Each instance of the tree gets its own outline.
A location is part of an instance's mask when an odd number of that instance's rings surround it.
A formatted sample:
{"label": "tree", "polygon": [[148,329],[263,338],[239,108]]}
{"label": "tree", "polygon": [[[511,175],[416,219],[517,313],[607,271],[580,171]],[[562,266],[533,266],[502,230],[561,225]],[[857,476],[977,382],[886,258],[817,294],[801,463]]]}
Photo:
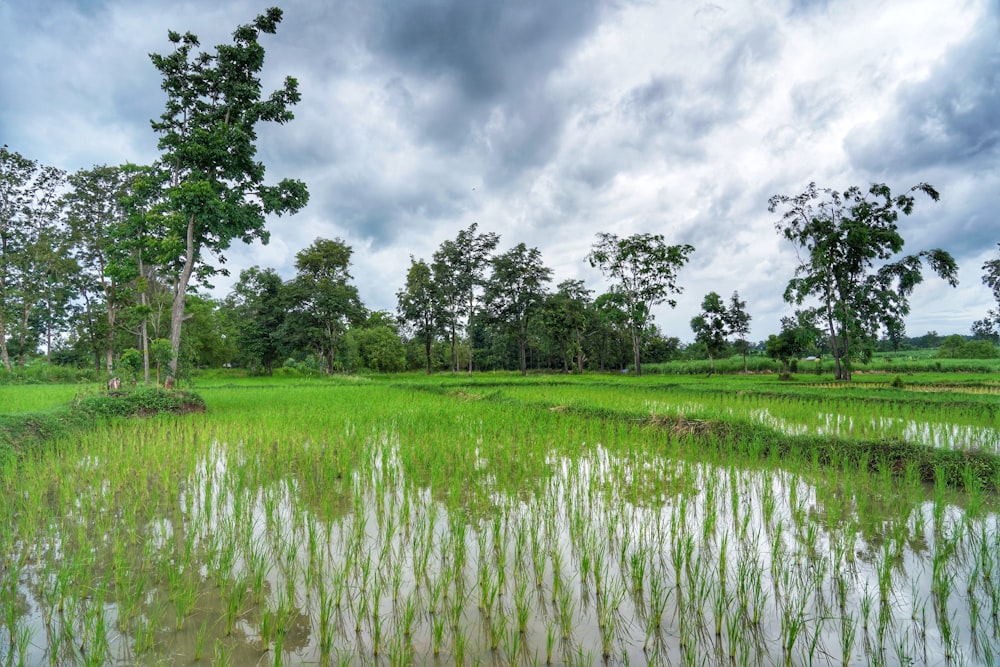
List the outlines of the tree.
{"label": "tree", "polygon": [[729,335],[727,310],[720,296],[715,292],[710,292],[704,298],[701,306],[703,311],[694,317],[690,323],[695,335],[695,341],[704,344],[710,363],[712,373],[715,369],[714,364],[715,358],[726,350],[728,346],[727,336]]}
{"label": "tree", "polygon": [[[990,260],[984,263],[983,268],[984,274],[982,280],[992,291],[995,299],[1000,304],[1000,258],[996,259]],[[998,243],[998,248],[1000,248],[1000,243]]]}
{"label": "tree", "polygon": [[106,327],[102,327],[105,369],[108,375],[114,374],[114,343],[120,309],[125,305],[117,272],[110,270],[116,245],[120,240],[114,232],[124,225],[127,212],[125,207],[129,172],[120,167],[103,165],[87,170],[81,170],[67,177],[71,190],[64,196],[63,201],[73,248],[72,252],[80,268],[77,289],[89,312],[95,308],[94,296],[103,301],[103,309],[106,319]]}
{"label": "tree", "polygon": [[688,261],[688,255],[695,250],[691,245],[666,245],[662,235],[638,234],[622,239],[613,234],[599,232],[597,241],[587,259],[591,266],[597,268],[612,281],[612,290],[620,296],[631,334],[635,369],[637,375],[641,375],[640,342],[641,333],[651,318],[651,307],[667,302],[673,308],[677,303],[670,297],[683,291],[676,281],[677,271]]}
{"label": "tree", "polygon": [[527,248],[524,242],[491,259],[492,272],[485,290],[485,299],[491,318],[516,339],[519,351],[519,362],[521,374],[526,376],[527,366],[526,352],[529,330],[529,322],[538,315],[545,293],[544,285],[551,280],[552,271],[543,265],[540,251],[536,248]]}
{"label": "tree", "polygon": [[[168,242],[157,236],[156,232],[163,232],[155,224],[157,217],[156,211],[161,205],[167,174],[157,167],[125,164],[120,169],[124,184],[119,202],[123,215],[119,220],[107,226],[106,233],[113,242],[108,249],[106,272],[120,287],[129,285],[132,292],[131,307],[123,313],[128,323],[123,326],[134,325],[132,332],[137,336],[142,354],[145,385],[151,384],[151,346],[149,330],[152,321],[156,339],[160,338],[158,324],[164,308],[167,288],[158,273],[157,260],[163,257],[161,247]],[[158,385],[161,362],[156,360]]]}
{"label": "tree", "polygon": [[308,196],[304,182],[286,179],[275,186],[264,185],[265,166],[256,159],[256,126],[262,122],[286,123],[294,118],[289,108],[300,100],[296,79],[287,76],[282,87],[263,99],[259,74],[263,66],[265,53],[257,38],[263,33],[274,34],[283,14],[279,8],[270,8],[249,24],[236,27],[232,45],[218,45],[214,53],[192,53],[200,45],[195,34],[167,33],[175,49],[168,55],[151,54],[151,61],[163,77],[162,88],[167,94],[166,110],[152,127],[160,136],[161,166],[169,175],[161,221],[168,233],[163,235],[174,242],[164,250],[179,270],[174,281],[170,339],[174,354],[169,373],[176,374],[186,295],[191,278],[200,266],[204,277],[216,271],[207,262],[206,254],[215,254],[219,262],[234,239],[268,241],[264,215],[294,213],[307,204]]}
{"label": "tree", "polygon": [[473,368],[472,322],[478,308],[490,255],[500,241],[496,233],[477,233],[478,224],[474,223],[468,228],[460,231],[454,241],[446,240],[434,254],[432,269],[441,302],[441,316],[444,329],[448,331],[451,338],[453,371],[458,371],[456,349],[458,327],[464,322],[468,344],[468,371],[471,376]]}
{"label": "tree", "polygon": [[1000,343],[1000,331],[998,331],[998,320],[993,316],[974,321],[971,327],[971,333],[974,339],[979,340],[986,340],[994,344]]}
{"label": "tree", "polygon": [[558,348],[562,359],[563,373],[570,372],[570,359],[574,357],[577,372],[582,373],[584,364],[583,343],[583,332],[587,326],[591,302],[590,295],[592,291],[586,288],[582,280],[566,280],[556,285],[556,292],[548,295],[543,303],[541,318],[546,331]]}
{"label": "tree", "polygon": [[[983,267],[984,274],[981,281],[992,290],[994,298],[998,305],[997,309],[988,311],[987,320],[992,320],[994,325],[1000,328],[1000,258],[985,262]],[[997,246],[1000,247],[1000,242]]]}
{"label": "tree", "polygon": [[746,310],[746,302],[739,299],[738,291],[733,291],[726,313],[726,322],[729,334],[736,336],[737,340],[736,346],[743,356],[744,374],[748,374],[747,357],[749,346],[747,339],[750,329],[751,316]]}
{"label": "tree", "polygon": [[320,361],[324,372],[329,373],[337,368],[337,353],[340,340],[351,325],[357,325],[365,320],[365,312],[356,287],[350,283],[352,277],[348,269],[352,250],[342,239],[329,240],[320,238],[307,248],[297,253],[295,265],[298,272],[295,278],[287,284],[288,313],[278,333],[291,343],[313,350]]}
{"label": "tree", "polygon": [[406,364],[405,347],[399,335],[395,321],[390,314],[384,311],[375,311],[370,314],[362,326],[351,329],[348,335],[352,337],[357,346],[358,356],[362,367],[368,370],[383,373],[404,371]]}
{"label": "tree", "polygon": [[426,363],[426,374],[430,375],[432,369],[431,352],[433,340],[438,330],[438,296],[431,269],[423,259],[417,261],[411,256],[411,263],[404,288],[397,292],[397,311],[401,320],[413,325],[415,335],[423,340]]}
{"label": "tree", "polygon": [[804,355],[811,344],[811,339],[815,332],[812,326],[803,322],[801,315],[799,319],[788,317],[781,318],[781,330],[779,334],[769,336],[766,342],[766,352],[768,356],[781,362],[782,366],[782,373],[787,373],[792,359],[796,359]]}
{"label": "tree", "polygon": [[[953,286],[957,285],[957,267],[950,254],[940,249],[927,250],[890,262],[902,249],[904,242],[897,225],[899,214],[910,215],[916,198],[911,194],[893,196],[886,184],[872,184],[867,193],[854,186],[842,193],[829,189],[819,189],[813,182],[798,196],[773,195],[769,200],[769,212],[785,209],[776,231],[804,252],[783,296],[790,304],[801,305],[810,297],[818,298],[819,305],[813,310],[826,324],[835,362],[837,379],[851,380],[851,347],[858,346],[861,357],[868,358],[883,327],[892,335],[902,336],[904,318],[909,312],[908,296],[922,280],[922,261],[926,260],[932,270]],[[937,201],[940,195],[929,185],[921,182],[908,192],[920,191]]]}
{"label": "tree", "polygon": [[9,371],[11,367],[7,341],[11,333],[15,336],[21,366],[29,343],[37,343],[37,329],[32,331],[31,320],[35,307],[45,296],[49,284],[45,273],[47,260],[51,255],[59,212],[57,193],[64,180],[65,173],[53,167],[42,166],[3,145],[0,149],[0,364]]}
{"label": "tree", "polygon": [[244,364],[252,370],[261,369],[268,376],[272,375],[275,362],[280,360],[282,350],[278,334],[286,316],[286,299],[284,285],[279,275],[272,269],[264,269],[254,266],[241,272],[239,280],[225,301],[236,331],[236,343]]}

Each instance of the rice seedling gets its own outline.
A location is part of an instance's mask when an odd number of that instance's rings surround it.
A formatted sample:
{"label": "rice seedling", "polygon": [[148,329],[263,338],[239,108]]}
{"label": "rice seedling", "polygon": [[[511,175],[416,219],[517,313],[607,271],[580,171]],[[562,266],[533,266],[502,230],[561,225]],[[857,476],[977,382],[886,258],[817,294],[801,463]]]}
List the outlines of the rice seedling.
{"label": "rice seedling", "polygon": [[[784,441],[764,435],[698,438],[699,408],[732,419],[724,400],[741,410],[769,407],[784,420],[842,429],[848,425],[806,415],[821,401],[819,389],[764,386],[735,397],[692,382],[670,386],[609,380],[499,381],[486,390],[472,380],[316,383],[293,387],[204,388],[210,403],[221,407],[203,416],[105,425],[102,431],[25,466],[17,477],[0,479],[0,545],[18,567],[4,572],[3,612],[32,632],[26,662],[67,659],[78,639],[107,644],[106,661],[177,663],[190,658],[177,637],[190,636],[194,652],[242,664],[266,646],[268,662],[291,664],[352,660],[422,663],[449,652],[447,661],[605,661],[713,664],[722,655],[738,664],[857,662],[862,635],[871,662],[902,663],[903,655],[984,664],[1000,614],[995,555],[999,547],[994,490],[967,466],[925,488],[912,465],[903,473],[844,456],[829,464],[815,451],[800,458],[781,454]],[[683,429],[649,423],[648,400],[664,415],[683,403]],[[100,621],[78,585],[108,591]],[[877,394],[862,387],[842,402],[852,410]],[[869,400],[897,420],[905,410]],[[578,411],[549,411],[554,396]],[[868,418],[859,410],[851,415],[855,429]],[[454,400],[456,388],[480,400]]]}

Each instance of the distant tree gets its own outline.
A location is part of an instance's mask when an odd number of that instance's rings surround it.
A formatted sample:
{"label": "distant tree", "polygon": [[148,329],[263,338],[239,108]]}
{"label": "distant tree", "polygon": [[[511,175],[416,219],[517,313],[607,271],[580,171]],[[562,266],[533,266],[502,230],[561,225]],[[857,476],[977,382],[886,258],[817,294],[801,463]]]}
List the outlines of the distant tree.
{"label": "distant tree", "polygon": [[358,358],[361,366],[368,370],[383,373],[398,372],[404,370],[406,366],[405,348],[392,316],[384,311],[374,311],[362,325],[351,329],[349,333],[357,347]]}
{"label": "distant tree", "polygon": [[679,357],[682,347],[680,338],[664,336],[656,325],[649,325],[643,337],[643,348],[642,357],[649,363],[659,363],[668,362]]}
{"label": "distant tree", "polygon": [[508,251],[492,258],[490,262],[492,271],[485,287],[484,300],[491,319],[516,340],[519,352],[519,366],[522,375],[526,375],[527,367],[526,351],[531,320],[538,317],[546,294],[545,286],[551,279],[552,270],[543,265],[540,251],[536,248],[527,248],[524,243],[520,243]]}
{"label": "distant tree", "polygon": [[295,255],[297,274],[286,286],[288,313],[279,330],[281,335],[292,344],[311,349],[320,361],[324,372],[329,373],[337,368],[337,354],[339,341],[351,325],[358,325],[365,320],[366,314],[349,270],[352,249],[341,239],[320,239]]}
{"label": "distant tree", "polygon": [[998,305],[998,307],[989,311],[986,320],[988,321],[992,320],[994,330],[1000,331],[1000,257],[984,263],[983,268],[984,274],[982,279],[983,283],[992,290],[994,298]]}
{"label": "distant tree", "polygon": [[308,197],[304,182],[284,179],[276,186],[264,185],[264,165],[256,159],[256,127],[261,122],[287,123],[294,117],[289,109],[300,100],[296,79],[287,76],[282,87],[264,99],[259,74],[263,66],[265,53],[257,38],[262,34],[274,34],[283,14],[279,8],[270,8],[251,24],[238,26],[233,35],[233,45],[218,45],[214,53],[192,53],[199,45],[196,35],[171,31],[167,34],[175,49],[168,55],[151,54],[152,62],[163,77],[162,88],[167,94],[166,110],[152,128],[160,134],[161,166],[169,174],[161,220],[173,244],[162,249],[179,269],[174,281],[170,339],[174,355],[170,363],[170,375],[176,375],[187,289],[198,266],[205,276],[217,271],[207,263],[207,254],[215,254],[220,262],[233,240],[267,242],[269,235],[265,227],[265,214],[295,213],[306,204]]}
{"label": "distant tree", "polygon": [[426,374],[430,375],[432,370],[432,345],[438,331],[439,299],[431,268],[423,259],[415,260],[411,254],[405,287],[397,292],[397,312],[401,321],[412,324],[414,335],[422,340],[424,348],[426,367]]}
{"label": "distant tree", "polygon": [[977,340],[967,341],[961,336],[956,334],[945,338],[941,343],[935,356],[939,358],[968,359],[991,359],[1000,356],[1000,352],[990,340]]}
{"label": "distant tree", "polygon": [[650,320],[652,307],[664,303],[673,307],[677,304],[671,295],[683,292],[676,279],[677,272],[687,261],[694,248],[689,245],[667,245],[662,235],[648,234],[635,234],[623,239],[611,233],[600,233],[587,259],[590,265],[600,270],[612,283],[612,290],[620,296],[621,304],[626,315],[632,339],[633,361],[637,375],[641,375],[641,334]]}
{"label": "distant tree", "polygon": [[0,149],[0,364],[9,371],[11,367],[8,338],[13,338],[18,350],[19,364],[23,366],[25,354],[37,344],[38,330],[32,321],[36,306],[44,299],[49,288],[46,262],[50,259],[54,237],[58,230],[60,209],[57,194],[64,181],[65,173],[59,169],[40,165],[3,145]]}
{"label": "distant tree", "polygon": [[264,269],[254,266],[241,272],[239,279],[226,299],[225,306],[236,332],[237,348],[244,364],[252,370],[260,369],[268,376],[272,375],[274,364],[282,359],[282,345],[279,334],[286,316],[287,300],[283,282],[278,274],[272,269]]}
{"label": "distant tree", "polygon": [[744,366],[744,374],[748,373],[747,357],[750,345],[747,340],[750,330],[751,315],[746,310],[746,302],[739,299],[738,291],[734,291],[726,311],[726,323],[729,334],[736,337],[736,347],[742,355]]}
{"label": "distant tree", "polygon": [[922,349],[930,349],[938,347],[942,338],[937,332],[932,330],[927,332],[922,336],[914,340],[915,344]]}
{"label": "distant tree", "polygon": [[[829,189],[820,189],[812,182],[804,193],[796,196],[775,195],[769,199],[769,211],[786,210],[775,228],[798,248],[806,251],[785,291],[785,301],[800,306],[810,297],[816,297],[820,304],[814,310],[826,324],[835,362],[837,379],[851,380],[851,347],[856,345],[861,356],[869,355],[881,329],[902,333],[903,318],[909,313],[908,297],[922,280],[922,260],[926,259],[932,270],[953,286],[957,285],[957,267],[950,254],[940,249],[924,251],[889,262],[902,249],[904,242],[897,225],[899,214],[910,215],[915,199],[910,194],[893,197],[888,186],[874,183],[866,193],[856,186],[842,193]],[[909,190],[923,192],[937,202],[939,195],[929,184],[921,183]],[[876,262],[885,262],[876,268]]]}
{"label": "distant tree", "polygon": [[555,293],[547,295],[542,306],[541,317],[544,328],[556,345],[562,360],[563,372],[570,372],[570,359],[574,358],[577,372],[582,373],[584,364],[583,343],[583,333],[587,326],[591,302],[590,295],[592,291],[586,288],[582,280],[567,280],[558,284]]}
{"label": "distant tree", "polygon": [[[622,295],[616,292],[608,292],[595,297],[593,304],[594,319],[589,324],[588,331],[591,337],[590,346],[598,362],[599,369],[603,371],[610,368],[626,370],[630,357],[634,363],[633,340],[631,326]],[[644,329],[639,332],[640,337],[645,333]]]}
{"label": "distant tree", "polygon": [[[984,274],[982,280],[992,291],[995,299],[1000,305],[1000,257],[984,263],[983,268]],[[998,248],[1000,248],[1000,243],[998,243]]]}
{"label": "distant tree", "polygon": [[998,320],[992,317],[988,317],[974,322],[971,327],[971,333],[974,339],[981,340],[986,340],[995,344],[1000,343],[1000,326],[998,326]]}
{"label": "distant tree", "polygon": [[729,332],[727,311],[724,303],[719,295],[715,292],[710,292],[705,296],[701,305],[702,312],[691,319],[690,325],[695,334],[695,341],[704,345],[713,373],[715,369],[714,362],[716,357],[723,353],[728,347],[727,337]]}
{"label": "distant tree", "polygon": [[468,373],[473,373],[473,339],[471,330],[474,317],[480,305],[485,276],[491,254],[498,244],[500,237],[494,233],[477,233],[478,223],[473,223],[469,228],[460,231],[454,240],[445,240],[433,256],[432,271],[441,305],[441,320],[444,328],[451,336],[453,371],[458,371],[458,358],[456,350],[458,328],[464,323],[468,348]]}
{"label": "distant tree", "polygon": [[809,348],[814,332],[809,325],[803,326],[802,321],[789,317],[783,317],[781,321],[781,330],[779,334],[769,336],[766,343],[766,352],[768,356],[781,362],[783,373],[787,373],[790,365],[791,360],[801,358]]}
{"label": "distant tree", "polygon": [[127,298],[120,293],[127,286],[132,293],[128,299],[131,305],[120,313],[125,324],[138,339],[143,360],[144,382],[149,386],[151,379],[151,345],[149,329],[152,322],[155,331],[154,338],[161,338],[158,325],[167,302],[169,289],[159,272],[158,261],[162,259],[161,245],[170,245],[169,241],[158,236],[156,232],[164,232],[155,223],[159,216],[154,212],[163,202],[166,173],[157,167],[126,164],[118,168],[124,184],[117,205],[121,208],[122,218],[113,220],[103,228],[110,242],[107,248],[105,272],[114,283],[116,297]]}
{"label": "distant tree", "polygon": [[128,295],[124,285],[119,283],[120,272],[111,270],[118,244],[122,241],[116,234],[124,225],[129,211],[126,207],[129,183],[129,172],[121,167],[103,165],[75,172],[67,178],[70,189],[62,198],[72,246],[72,255],[79,264],[79,271],[76,290],[88,310],[95,310],[95,300],[102,303],[107,325],[101,327],[104,339],[102,343],[105,368],[108,375],[114,374],[114,344],[121,309],[128,305]]}

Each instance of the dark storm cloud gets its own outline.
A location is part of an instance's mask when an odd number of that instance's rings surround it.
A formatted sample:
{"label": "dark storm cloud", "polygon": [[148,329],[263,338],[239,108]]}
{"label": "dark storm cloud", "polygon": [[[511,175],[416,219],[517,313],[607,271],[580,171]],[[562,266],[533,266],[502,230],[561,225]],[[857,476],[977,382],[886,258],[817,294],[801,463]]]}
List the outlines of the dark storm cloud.
{"label": "dark storm cloud", "polygon": [[974,289],[980,281],[982,251],[999,239],[995,214],[996,193],[1000,187],[1000,31],[999,6],[993,3],[993,14],[980,21],[970,38],[950,48],[926,79],[901,86],[895,97],[895,110],[873,125],[856,129],[845,138],[845,147],[855,167],[875,180],[891,178],[899,188],[923,179],[938,187],[943,199],[939,204],[920,202],[919,211],[907,223],[907,250],[941,246],[953,254],[959,265],[961,282]]}
{"label": "dark storm cloud", "polygon": [[982,22],[975,36],[953,48],[938,64],[926,80],[901,86],[896,97],[896,111],[871,127],[860,129],[847,136],[846,147],[856,166],[874,172],[894,171],[913,172],[936,166],[996,170],[1000,154],[1000,21],[995,13],[990,19]]}
{"label": "dark storm cloud", "polygon": [[542,164],[555,148],[564,119],[562,102],[551,98],[544,85],[579,41],[596,26],[602,9],[599,3],[570,0],[540,3],[530,0],[507,2],[447,2],[417,0],[404,2],[385,2],[380,8],[380,20],[374,22],[368,48],[425,93],[425,98],[413,106],[413,118],[423,139],[450,151],[475,150],[487,158],[488,175],[500,185],[524,168]]}
{"label": "dark storm cloud", "polygon": [[575,43],[595,26],[600,13],[599,3],[592,0],[563,0],[548,2],[529,0],[494,2],[469,1],[452,3],[435,0],[390,0],[381,6],[382,21],[372,37],[372,48],[390,59],[402,70],[419,77],[452,79],[464,98],[474,103],[492,103],[516,90],[534,87],[559,65]]}

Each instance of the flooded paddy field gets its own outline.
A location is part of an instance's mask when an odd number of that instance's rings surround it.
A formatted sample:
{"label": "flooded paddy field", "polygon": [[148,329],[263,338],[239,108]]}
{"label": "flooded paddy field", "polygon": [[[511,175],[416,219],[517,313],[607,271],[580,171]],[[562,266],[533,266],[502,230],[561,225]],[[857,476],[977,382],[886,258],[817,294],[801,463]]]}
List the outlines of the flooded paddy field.
{"label": "flooded paddy field", "polygon": [[[732,387],[620,379],[445,377],[303,383],[267,382],[197,387],[210,408],[203,414],[116,421],[20,460],[0,477],[0,660],[25,665],[601,664],[730,665],[992,665],[1000,652],[1000,545],[995,482],[970,474],[963,485],[921,482],[916,470],[781,457],[735,435],[664,427],[657,415],[684,412],[695,424],[761,410],[791,423],[797,420],[771,385]],[[882,405],[851,390],[832,390],[825,406],[819,389],[802,389],[810,411],[847,418],[949,423],[944,405],[956,407],[954,424],[987,429],[985,401],[944,395],[941,404],[888,392]]]}

